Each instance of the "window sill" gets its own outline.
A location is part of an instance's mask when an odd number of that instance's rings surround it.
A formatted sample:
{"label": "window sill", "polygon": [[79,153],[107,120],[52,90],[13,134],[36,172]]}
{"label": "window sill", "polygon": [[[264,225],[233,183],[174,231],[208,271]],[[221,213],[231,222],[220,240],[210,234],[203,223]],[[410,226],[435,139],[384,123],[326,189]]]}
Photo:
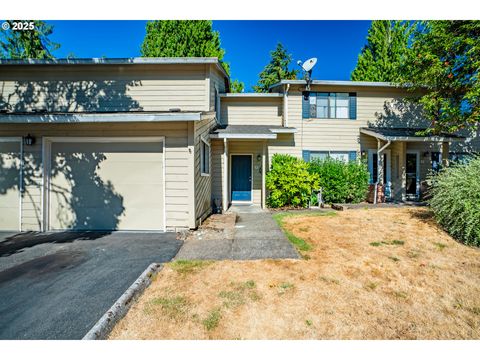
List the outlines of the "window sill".
{"label": "window sill", "polygon": [[210,174],[208,173],[201,173],[201,176],[206,177],[210,177]]}

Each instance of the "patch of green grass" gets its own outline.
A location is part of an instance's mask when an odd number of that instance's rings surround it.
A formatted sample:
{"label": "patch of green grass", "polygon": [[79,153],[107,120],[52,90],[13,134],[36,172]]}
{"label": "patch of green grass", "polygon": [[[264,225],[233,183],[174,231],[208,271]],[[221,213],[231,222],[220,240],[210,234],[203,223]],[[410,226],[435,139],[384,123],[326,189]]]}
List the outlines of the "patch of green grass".
{"label": "patch of green grass", "polygon": [[256,286],[255,282],[253,280],[250,280],[246,281],[244,285],[245,285],[246,288],[251,289],[255,288]]}
{"label": "patch of green grass", "polygon": [[394,294],[397,298],[405,299],[409,296],[408,295],[406,292],[400,291],[395,291]]}
{"label": "patch of green grass", "polygon": [[374,282],[370,282],[365,285],[365,286],[368,290],[372,290],[372,291],[376,289],[378,285],[378,284]]}
{"label": "patch of green grass", "polygon": [[261,297],[256,290],[256,284],[254,280],[249,280],[243,283],[232,282],[230,283],[231,289],[222,291],[217,295],[223,299],[223,306],[230,308],[237,307],[242,305],[246,303],[247,297],[253,301],[258,301]]}
{"label": "patch of green grass", "polygon": [[222,316],[219,308],[215,308],[210,311],[207,316],[202,322],[202,323],[208,332],[214,329],[218,326]]}
{"label": "patch of green grass", "polygon": [[421,253],[420,252],[419,250],[410,250],[407,252],[407,256],[410,258],[415,259],[419,257]]}
{"label": "patch of green grass", "polygon": [[330,211],[314,211],[310,212],[304,212],[298,213],[282,212],[272,215],[273,218],[281,228],[287,237],[290,242],[294,245],[297,250],[302,251],[309,251],[313,249],[312,245],[308,243],[304,240],[296,236],[292,233],[284,228],[283,224],[284,218],[299,217],[307,217],[330,216],[337,216],[336,212]]}
{"label": "patch of green grass", "polygon": [[181,274],[187,274],[192,273],[205,267],[210,265],[214,262],[212,261],[196,260],[178,260],[170,263],[170,267],[174,270]]}
{"label": "patch of green grass", "polygon": [[394,256],[389,256],[388,258],[393,261],[395,262],[399,262],[400,260],[400,259]]}
{"label": "patch of green grass", "polygon": [[159,297],[152,300],[150,304],[154,306],[160,306],[163,312],[167,316],[172,319],[178,319],[182,318],[187,314],[189,306],[190,305],[186,298],[182,296],[177,296],[173,297]]}
{"label": "patch of green grass", "polygon": [[447,245],[442,243],[437,242],[433,244],[440,250],[442,250],[447,247]]}
{"label": "patch of green grass", "polygon": [[242,305],[245,303],[244,294],[243,296],[242,292],[236,291],[222,291],[218,294],[220,298],[224,299],[223,305],[228,308],[235,307]]}
{"label": "patch of green grass", "polygon": [[323,276],[321,276],[320,279],[321,280],[327,283],[336,284],[334,285],[339,285],[340,283],[340,281],[336,279],[330,278]]}
{"label": "patch of green grass", "polygon": [[394,241],[386,242],[388,241],[375,242],[371,242],[370,245],[376,247],[377,247],[385,245],[404,245],[405,242],[401,240],[392,240]]}
{"label": "patch of green grass", "polygon": [[284,283],[281,283],[277,286],[279,289],[278,293],[281,295],[284,294],[289,291],[294,289],[294,284],[286,282],[282,282]]}
{"label": "patch of green grass", "polygon": [[313,323],[312,321],[307,319],[306,321],[305,319],[305,324],[310,327],[311,325],[312,327]]}

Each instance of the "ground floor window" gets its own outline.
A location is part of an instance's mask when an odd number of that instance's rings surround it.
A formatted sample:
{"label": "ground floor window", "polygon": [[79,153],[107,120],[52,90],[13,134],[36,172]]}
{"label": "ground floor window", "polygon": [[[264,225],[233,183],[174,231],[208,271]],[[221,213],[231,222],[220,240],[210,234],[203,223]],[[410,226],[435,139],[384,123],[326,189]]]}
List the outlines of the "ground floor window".
{"label": "ground floor window", "polygon": [[200,153],[201,163],[201,174],[204,175],[209,175],[210,173],[210,146],[206,141],[202,139],[201,142],[201,149]]}
{"label": "ground floor window", "polygon": [[432,170],[435,172],[437,172],[440,170],[442,161],[441,152],[432,152],[431,155]]}
{"label": "ground floor window", "polygon": [[341,161],[343,162],[354,161],[356,160],[356,151],[307,151],[309,150],[303,152],[303,157],[305,161],[320,160],[331,159]]}

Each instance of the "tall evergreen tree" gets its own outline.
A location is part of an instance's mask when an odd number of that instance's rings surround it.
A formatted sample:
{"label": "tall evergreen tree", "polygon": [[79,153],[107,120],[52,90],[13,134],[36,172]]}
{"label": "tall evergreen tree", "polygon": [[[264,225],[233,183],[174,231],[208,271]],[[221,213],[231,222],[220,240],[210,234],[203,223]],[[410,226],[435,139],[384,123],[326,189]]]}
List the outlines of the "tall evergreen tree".
{"label": "tall evergreen tree", "polygon": [[400,74],[400,67],[403,58],[409,45],[415,26],[408,22],[402,21],[378,20],[373,21],[367,35],[367,43],[363,48],[358,58],[356,67],[351,74],[351,80],[356,81],[368,81],[395,82],[399,80]]}
{"label": "tall evergreen tree", "polygon": [[427,21],[422,23],[415,32],[412,45],[407,54],[402,70],[401,82],[417,93],[423,94],[415,99],[423,106],[425,116],[431,121],[430,132],[454,132],[462,129],[477,130],[480,124],[480,21],[443,21]]}
{"label": "tall evergreen tree", "polygon": [[244,83],[236,79],[232,81],[230,86],[232,94],[233,93],[242,93],[244,90]]}
{"label": "tall evergreen tree", "polygon": [[289,66],[292,60],[292,56],[288,53],[286,48],[280,43],[278,43],[275,50],[270,53],[271,57],[270,61],[259,75],[259,79],[257,85],[253,86],[254,92],[268,92],[270,86],[282,80],[295,79],[299,70],[290,70]]}
{"label": "tall evergreen tree", "polygon": [[[8,30],[1,29],[0,34],[0,55],[2,58],[17,59],[25,59],[29,58],[34,59],[50,59],[55,57],[51,54],[61,46],[54,42],[49,38],[53,31],[53,26],[48,24],[43,21],[35,20],[13,20],[7,22],[11,25]],[[12,30],[12,24],[15,22],[34,22],[34,30]]]}

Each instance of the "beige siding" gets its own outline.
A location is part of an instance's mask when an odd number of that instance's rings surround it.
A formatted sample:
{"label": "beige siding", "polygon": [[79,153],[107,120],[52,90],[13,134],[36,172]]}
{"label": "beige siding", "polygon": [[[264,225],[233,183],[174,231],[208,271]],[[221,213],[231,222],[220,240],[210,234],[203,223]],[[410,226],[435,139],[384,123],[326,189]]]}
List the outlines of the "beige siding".
{"label": "beige siding", "polygon": [[190,197],[189,192],[193,187],[193,162],[193,150],[191,155],[188,148],[189,130],[188,122],[167,122],[163,123],[111,124],[60,124],[0,125],[0,136],[20,136],[29,133],[36,137],[36,144],[24,149],[26,168],[25,172],[26,192],[23,199],[23,207],[22,222],[23,230],[40,230],[41,218],[41,192],[42,142],[42,136],[52,137],[63,136],[81,136],[92,137],[165,136],[165,181],[166,225],[169,230],[179,227],[191,227],[194,223],[194,212],[190,207],[193,202],[193,197]]}
{"label": "beige siding", "polygon": [[221,202],[223,193],[223,182],[222,182],[224,171],[224,159],[223,155],[224,151],[224,145],[223,140],[212,140],[211,143],[211,168],[212,180],[211,178],[212,186],[212,199]]}
{"label": "beige siding", "polygon": [[199,65],[137,65],[119,66],[115,65],[103,66],[57,66],[1,67],[0,75],[0,107],[12,111],[30,111],[69,112],[92,111],[103,112],[126,111],[168,111],[172,108],[179,108],[183,111],[209,111],[206,73],[206,65]]}
{"label": "beige siding", "polygon": [[214,176],[212,169],[211,150],[210,155],[210,174],[201,174],[201,140],[204,139],[210,144],[209,133],[216,123],[215,119],[213,116],[202,121],[194,123],[195,128],[194,135],[195,139],[194,144],[194,152],[195,156],[194,160],[195,176],[195,221],[201,221],[210,214],[212,208],[211,204],[212,198],[211,191],[212,193],[212,176]]}
{"label": "beige siding", "polygon": [[[400,99],[407,94],[397,89],[383,90],[377,89],[366,90],[352,88],[347,91],[340,88],[331,87],[325,88],[313,88],[312,91],[351,92],[357,92],[357,119],[353,120],[347,119],[302,119],[302,94],[294,91],[289,94],[289,105],[288,122],[289,126],[296,127],[298,132],[295,136],[295,143],[303,150],[360,151],[360,128],[369,126],[398,127],[420,127],[422,123],[417,110],[411,108]],[[408,108],[411,113],[404,113]]]}
{"label": "beige siding", "polygon": [[221,121],[223,124],[234,125],[282,125],[282,98],[230,98],[222,98],[221,111]]}
{"label": "beige siding", "polygon": [[210,97],[210,111],[214,111],[215,109],[215,88],[217,88],[220,94],[221,93],[225,93],[227,89],[226,90],[225,83],[225,78],[223,74],[215,67],[212,66],[210,71],[210,75],[209,79],[210,83],[210,89],[209,93]]}
{"label": "beige siding", "polygon": [[9,141],[7,142],[0,139],[0,231],[6,230],[13,231],[18,231],[20,228],[19,218],[20,204],[20,179],[21,149],[20,141]]}

